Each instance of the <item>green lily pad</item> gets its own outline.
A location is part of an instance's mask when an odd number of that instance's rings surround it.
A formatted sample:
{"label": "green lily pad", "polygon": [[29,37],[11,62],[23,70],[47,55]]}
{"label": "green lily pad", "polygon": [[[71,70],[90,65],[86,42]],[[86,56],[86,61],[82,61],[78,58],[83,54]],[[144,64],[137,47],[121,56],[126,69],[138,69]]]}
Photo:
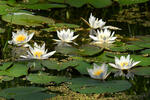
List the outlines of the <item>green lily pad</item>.
{"label": "green lily pad", "polygon": [[150,56],[150,49],[144,49],[146,50],[142,50],[141,53],[144,54],[149,54]]}
{"label": "green lily pad", "polygon": [[30,5],[24,4],[15,5],[20,8],[31,9],[35,10],[39,9],[43,10],[47,10],[51,8],[65,8],[66,6],[67,5],[59,4],[51,4],[45,3],[42,3],[38,4],[34,4]]}
{"label": "green lily pad", "polygon": [[78,54],[78,50],[79,51],[77,48],[70,46],[57,46],[55,49],[56,51],[66,55],[67,54]]}
{"label": "green lily pad", "polygon": [[22,64],[14,64],[12,67],[5,71],[8,73],[8,76],[18,77],[23,75],[27,75],[28,71],[28,67],[26,65]]}
{"label": "green lily pad", "polygon": [[124,80],[120,80],[104,81],[96,80],[84,77],[80,77],[82,78],[74,78],[71,80],[69,81],[73,84],[69,85],[69,87],[70,89],[76,92],[85,93],[89,94],[90,93],[110,93],[122,91],[129,89],[131,86],[131,85],[128,81]]}
{"label": "green lily pad", "polygon": [[66,77],[58,76],[50,76],[42,74],[30,74],[27,76],[27,80],[31,81],[32,83],[43,84],[47,84],[51,82],[54,82],[58,84],[62,82],[64,82],[68,79]]}
{"label": "green lily pad", "polygon": [[138,67],[140,68],[135,68],[132,70],[131,70],[134,74],[144,76],[150,76],[150,67]]}
{"label": "green lily pad", "polygon": [[72,61],[60,62],[53,60],[44,60],[46,61],[42,61],[42,65],[48,68],[49,69],[58,70],[59,71],[65,69],[70,66],[72,66],[72,67],[77,65],[78,63],[76,61]]}
{"label": "green lily pad", "polygon": [[117,0],[119,4],[124,5],[129,5],[139,3],[143,3],[149,1],[147,0]]}
{"label": "green lily pad", "polygon": [[13,14],[9,14],[5,15],[2,16],[2,20],[3,20],[10,23],[18,25],[23,25],[36,27],[34,26],[42,26],[44,24],[54,24],[54,20],[50,18],[39,16],[37,16],[25,13],[17,13]]}
{"label": "green lily pad", "polygon": [[3,15],[16,12],[20,9],[17,8],[8,6],[9,5],[0,5],[0,15]]}
{"label": "green lily pad", "polygon": [[102,8],[108,6],[112,4],[112,1],[110,0],[89,0],[88,2],[96,8]]}
{"label": "green lily pad", "polygon": [[77,70],[82,74],[88,74],[87,69],[88,68],[92,67],[91,66],[90,64],[84,61],[78,61],[80,60],[77,61],[78,65],[74,68]]}
{"label": "green lily pad", "polygon": [[140,47],[146,48],[150,48],[150,43],[141,42],[143,43],[139,44]]}
{"label": "green lily pad", "polygon": [[85,45],[83,47],[82,45],[79,49],[79,54],[86,56],[90,56],[100,53],[103,49],[100,48],[95,46]]}
{"label": "green lily pad", "polygon": [[117,51],[122,52],[127,51],[125,47],[123,46],[119,47],[111,47],[110,50],[113,51]]}
{"label": "green lily pad", "polygon": [[17,87],[15,88],[8,88],[1,91],[0,92],[0,96],[3,97],[7,98],[7,99],[22,100],[34,100],[34,99],[38,100],[42,100],[50,98],[56,95],[52,94],[48,94],[41,91],[47,90],[45,88],[35,87]]}
{"label": "green lily pad", "polygon": [[133,50],[131,51],[139,50],[143,49],[143,48],[136,45],[125,45],[126,50]]}
{"label": "green lily pad", "polygon": [[7,62],[3,63],[0,67],[0,70],[5,70],[13,64],[13,62]]}

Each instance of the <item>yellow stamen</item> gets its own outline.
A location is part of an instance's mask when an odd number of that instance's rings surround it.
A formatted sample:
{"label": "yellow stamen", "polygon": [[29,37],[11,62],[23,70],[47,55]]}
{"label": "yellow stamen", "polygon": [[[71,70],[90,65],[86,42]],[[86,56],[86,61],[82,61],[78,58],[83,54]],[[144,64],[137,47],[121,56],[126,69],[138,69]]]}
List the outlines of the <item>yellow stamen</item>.
{"label": "yellow stamen", "polygon": [[126,66],[128,66],[128,62],[124,62],[120,63],[120,65],[121,67]]}
{"label": "yellow stamen", "polygon": [[96,71],[93,73],[93,75],[98,76],[104,71],[100,69]]}
{"label": "yellow stamen", "polygon": [[18,35],[16,38],[17,43],[18,42],[22,42],[25,41],[26,37],[25,35]]}
{"label": "yellow stamen", "polygon": [[38,51],[37,51],[33,53],[33,55],[39,58],[40,58],[43,53],[44,52]]}

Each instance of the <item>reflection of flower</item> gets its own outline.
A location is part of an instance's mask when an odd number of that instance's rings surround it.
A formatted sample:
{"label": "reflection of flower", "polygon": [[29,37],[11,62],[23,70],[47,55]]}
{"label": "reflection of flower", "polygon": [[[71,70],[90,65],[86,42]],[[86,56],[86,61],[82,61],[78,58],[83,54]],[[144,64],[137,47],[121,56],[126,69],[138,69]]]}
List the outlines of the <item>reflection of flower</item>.
{"label": "reflection of flower", "polygon": [[38,46],[37,43],[34,43],[34,47],[33,49],[30,45],[29,47],[30,51],[28,51],[28,55],[26,56],[21,56],[22,58],[33,59],[49,59],[47,58],[51,56],[57,51],[54,51],[47,53],[47,48],[45,51],[45,42],[42,46]]}
{"label": "reflection of flower", "polygon": [[115,42],[115,39],[118,37],[113,37],[114,33],[114,31],[112,34],[110,30],[106,29],[103,30],[105,31],[101,30],[102,31],[97,30],[96,35],[97,36],[91,35],[88,36],[94,40],[94,43],[98,44],[102,44],[107,43],[105,44],[109,43],[107,44]]}
{"label": "reflection of flower", "polygon": [[64,29],[61,31],[57,31],[57,35],[60,40],[54,39],[53,40],[57,42],[62,42],[71,43],[72,41],[73,40],[77,38],[78,36],[79,35],[73,36],[74,35],[74,31],[69,30],[71,29],[65,30]]}
{"label": "reflection of flower", "polygon": [[103,79],[101,80],[108,78],[106,77],[110,74],[108,73],[107,75],[107,70],[108,68],[106,64],[102,64],[102,66],[99,66],[94,63],[94,68],[92,69],[87,69],[90,76],[95,79]]}
{"label": "reflection of flower", "polygon": [[24,30],[23,28],[21,31],[19,31],[21,30],[17,31],[17,33],[12,32],[12,40],[8,41],[9,44],[13,44],[19,46],[23,46],[25,47],[30,46],[26,43],[29,41],[30,41],[34,34],[35,33],[31,33],[29,36]]}
{"label": "reflection of flower", "polygon": [[119,57],[121,58],[119,60],[116,56],[115,59],[115,64],[111,63],[108,64],[115,68],[123,70],[127,70],[131,68],[140,62],[141,61],[134,62],[131,58],[130,60],[130,56],[129,54],[126,58],[123,56]]}
{"label": "reflection of flower", "polygon": [[89,21],[90,27],[94,29],[101,28],[107,23],[102,20],[103,19],[98,20],[98,18],[95,18],[92,14],[92,12],[89,19]]}

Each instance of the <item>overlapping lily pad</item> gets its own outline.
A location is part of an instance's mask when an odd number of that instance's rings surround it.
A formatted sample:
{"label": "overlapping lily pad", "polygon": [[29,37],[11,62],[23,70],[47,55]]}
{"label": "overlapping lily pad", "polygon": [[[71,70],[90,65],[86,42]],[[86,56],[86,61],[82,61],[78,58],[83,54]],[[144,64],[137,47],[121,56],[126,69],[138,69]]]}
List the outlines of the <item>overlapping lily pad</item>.
{"label": "overlapping lily pad", "polygon": [[23,25],[36,27],[34,26],[42,26],[44,24],[54,24],[55,23],[53,19],[45,17],[33,15],[26,13],[13,13],[15,14],[10,14],[4,15],[2,16],[2,20],[3,20],[10,23],[18,25]]}
{"label": "overlapping lily pad", "polygon": [[22,64],[14,64],[14,65],[9,68],[8,68],[4,70],[4,68],[1,72],[0,70],[0,75],[5,75],[14,77],[18,77],[23,75],[27,75],[28,71],[28,67],[26,65]]}
{"label": "overlapping lily pad", "polygon": [[8,88],[1,91],[0,92],[0,96],[3,97],[7,98],[7,99],[22,100],[36,100],[34,99],[38,100],[42,100],[54,97],[55,96],[57,95],[55,94],[50,94],[42,92],[47,89],[44,88],[38,87],[16,87],[14,88]]}
{"label": "overlapping lily pad", "polygon": [[69,85],[69,88],[74,91],[77,92],[90,94],[88,93],[110,93],[122,91],[129,89],[131,86],[131,85],[128,81],[124,80],[120,80],[104,81],[96,80],[84,77],[80,77],[82,78],[73,78],[71,81],[70,79],[71,85]]}
{"label": "overlapping lily pad", "polygon": [[51,82],[54,82],[58,84],[62,82],[68,81],[67,80],[67,78],[62,76],[50,76],[43,74],[30,74],[27,76],[27,80],[31,81],[32,83],[43,84],[47,84]]}
{"label": "overlapping lily pad", "polygon": [[134,68],[132,71],[134,74],[142,76],[150,76],[150,67],[140,67],[138,68]]}
{"label": "overlapping lily pad", "polygon": [[46,60],[42,62],[42,65],[48,68],[49,69],[58,70],[59,71],[65,69],[66,69],[66,68],[71,66],[72,67],[77,65],[78,63],[76,61],[72,61],[60,62],[53,60]]}

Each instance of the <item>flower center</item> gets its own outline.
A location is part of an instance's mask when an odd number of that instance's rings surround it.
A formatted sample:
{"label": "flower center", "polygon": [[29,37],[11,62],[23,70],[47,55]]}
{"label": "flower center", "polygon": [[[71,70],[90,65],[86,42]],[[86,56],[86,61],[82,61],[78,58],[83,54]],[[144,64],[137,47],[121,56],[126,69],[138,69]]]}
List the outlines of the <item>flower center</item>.
{"label": "flower center", "polygon": [[120,65],[121,67],[126,66],[128,66],[128,62],[124,62],[120,63]]}
{"label": "flower center", "polygon": [[104,71],[100,69],[96,71],[92,74],[95,76],[98,76]]}
{"label": "flower center", "polygon": [[22,42],[25,41],[26,37],[25,35],[18,35],[16,38],[17,43],[18,42]]}
{"label": "flower center", "polygon": [[33,54],[34,56],[40,58],[43,53],[42,51],[35,51]]}

